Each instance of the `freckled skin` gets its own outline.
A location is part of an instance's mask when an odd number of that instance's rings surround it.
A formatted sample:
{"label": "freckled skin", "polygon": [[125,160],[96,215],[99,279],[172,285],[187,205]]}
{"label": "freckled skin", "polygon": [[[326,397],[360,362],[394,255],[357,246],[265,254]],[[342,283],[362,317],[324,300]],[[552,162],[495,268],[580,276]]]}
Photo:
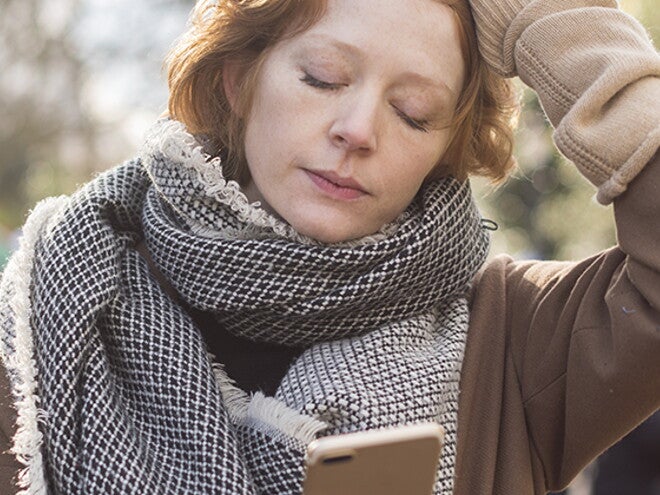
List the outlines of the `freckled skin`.
{"label": "freckled skin", "polygon": [[[440,160],[448,144],[451,132],[440,124],[451,118],[463,81],[465,69],[461,54],[456,20],[448,7],[432,0],[330,0],[326,15],[308,30],[273,46],[262,67],[246,131],[246,156],[253,181],[245,189],[250,200],[259,201],[302,233],[324,242],[339,242],[371,234],[398,216],[413,199],[424,179]],[[332,195],[312,174],[326,172],[359,182],[361,194]]]}

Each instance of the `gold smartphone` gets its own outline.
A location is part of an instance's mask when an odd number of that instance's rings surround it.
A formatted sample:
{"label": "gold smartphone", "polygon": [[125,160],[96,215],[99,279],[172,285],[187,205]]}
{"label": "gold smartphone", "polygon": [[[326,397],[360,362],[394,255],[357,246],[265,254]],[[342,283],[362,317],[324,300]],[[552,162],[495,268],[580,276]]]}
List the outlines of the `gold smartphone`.
{"label": "gold smartphone", "polygon": [[371,431],[324,437],[310,443],[307,452],[307,469],[303,487],[303,495],[432,495],[444,433],[443,427],[435,423],[427,423],[384,430]]}

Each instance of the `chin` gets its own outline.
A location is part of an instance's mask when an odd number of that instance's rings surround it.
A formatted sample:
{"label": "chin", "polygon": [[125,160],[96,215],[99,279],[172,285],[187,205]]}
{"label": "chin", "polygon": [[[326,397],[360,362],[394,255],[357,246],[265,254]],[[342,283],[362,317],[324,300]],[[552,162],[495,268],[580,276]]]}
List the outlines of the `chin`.
{"label": "chin", "polygon": [[316,226],[318,228],[302,229],[295,229],[300,233],[306,236],[314,239],[325,244],[333,244],[348,241],[361,236],[348,234],[340,230],[328,229],[320,229]]}
{"label": "chin", "polygon": [[[367,232],[368,229],[360,229],[355,226],[351,225],[342,224],[342,222],[332,221],[325,219],[305,219],[298,222],[292,222],[291,224],[294,229],[301,234],[326,244],[332,244],[339,243],[363,237],[373,232]],[[378,229],[374,229],[374,232]]]}

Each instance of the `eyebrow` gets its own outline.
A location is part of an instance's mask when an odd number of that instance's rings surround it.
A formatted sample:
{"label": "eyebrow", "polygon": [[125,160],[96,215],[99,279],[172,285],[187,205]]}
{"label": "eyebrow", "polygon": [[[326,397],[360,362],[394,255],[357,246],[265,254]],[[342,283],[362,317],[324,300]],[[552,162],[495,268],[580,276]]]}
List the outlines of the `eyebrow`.
{"label": "eyebrow", "polygon": [[[315,41],[320,42],[325,46],[329,45],[341,51],[348,53],[353,59],[364,59],[364,53],[357,47],[349,43],[344,42],[328,35],[317,33],[310,33],[308,36]],[[402,79],[407,80],[411,80],[421,85],[439,89],[444,93],[448,93],[451,98],[455,97],[455,93],[443,79],[437,78],[429,77],[413,71],[405,71],[402,75]]]}
{"label": "eyebrow", "polygon": [[454,92],[441,78],[433,78],[422,75],[418,73],[408,71],[403,73],[402,78],[412,80],[418,84],[431,87],[440,89],[443,92],[448,93],[452,97],[456,96]]}

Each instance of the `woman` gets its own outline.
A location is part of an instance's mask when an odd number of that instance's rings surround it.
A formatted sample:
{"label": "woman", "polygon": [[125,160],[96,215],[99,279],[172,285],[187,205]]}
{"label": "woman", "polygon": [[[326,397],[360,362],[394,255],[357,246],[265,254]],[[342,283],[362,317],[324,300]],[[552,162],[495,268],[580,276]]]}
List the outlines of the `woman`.
{"label": "woman", "polygon": [[[466,2],[422,0],[330,0],[326,2],[262,1],[200,3],[194,25],[170,58],[170,117],[153,128],[139,158],[101,176],[70,198],[53,199],[37,208],[25,228],[24,244],[3,274],[1,300],[2,354],[17,422],[5,418],[7,480],[24,464],[17,484],[28,492],[83,493],[300,493],[305,445],[317,436],[436,420],[447,430],[435,493],[543,493],[564,487],[581,467],[659,406],[659,279],[658,230],[660,166],[655,155],[660,139],[658,115],[660,60],[642,28],[608,1],[472,1],[481,57]],[[509,85],[493,73],[517,74],[539,93],[560,148],[598,188],[601,202],[615,201],[619,246],[579,263],[518,263],[504,256],[483,267],[488,242],[464,178],[474,172],[502,178],[510,164]]]}

